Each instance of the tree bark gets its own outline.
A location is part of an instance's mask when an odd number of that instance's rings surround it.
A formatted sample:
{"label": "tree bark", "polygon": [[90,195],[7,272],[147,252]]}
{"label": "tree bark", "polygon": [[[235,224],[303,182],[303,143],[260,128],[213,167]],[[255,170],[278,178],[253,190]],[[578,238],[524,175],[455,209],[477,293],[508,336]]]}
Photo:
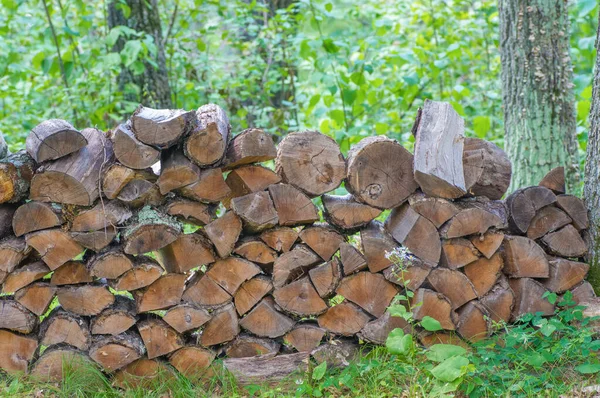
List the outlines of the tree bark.
{"label": "tree bark", "polygon": [[500,46],[502,74],[504,116],[507,153],[513,165],[513,176],[509,192],[521,187],[535,185],[554,167],[564,166],[567,180],[567,187],[571,190],[576,187],[580,177],[578,164],[573,86],[572,80],[573,76],[571,60],[569,53],[569,29],[568,2],[564,0],[499,0],[500,20]]}

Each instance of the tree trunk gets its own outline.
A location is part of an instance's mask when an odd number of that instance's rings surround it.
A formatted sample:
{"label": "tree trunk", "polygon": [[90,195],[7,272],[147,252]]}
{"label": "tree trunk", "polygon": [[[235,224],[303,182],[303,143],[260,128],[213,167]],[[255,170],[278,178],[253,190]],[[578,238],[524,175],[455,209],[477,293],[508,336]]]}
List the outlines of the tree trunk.
{"label": "tree trunk", "polygon": [[[591,128],[590,126],[587,148],[587,155],[585,173],[586,177],[585,181],[584,194],[586,205],[590,212],[590,225],[588,239],[588,245],[589,249],[587,261],[590,266],[590,270],[588,279],[596,291],[600,293],[600,181],[600,166],[598,162],[600,158],[600,50],[597,54],[590,118]],[[600,27],[598,33],[598,38],[596,42],[596,49],[600,48]]]}
{"label": "tree trunk", "polygon": [[[130,8],[130,15],[126,18],[123,13],[123,8],[117,5],[121,1],[113,0],[108,4],[108,23],[110,29],[121,25],[126,26],[138,32],[143,32],[153,37],[157,50],[152,62],[144,61],[144,72],[136,75],[129,68],[123,67],[118,78],[119,90],[125,91],[124,96],[129,101],[142,103],[147,106],[158,108],[172,108],[171,92],[169,85],[165,54],[163,44],[163,36],[157,0],[125,0],[126,5]],[[113,47],[113,51],[120,52],[124,47],[126,42],[125,38],[120,38]],[[130,84],[135,84],[140,91],[134,92],[126,88]]]}
{"label": "tree trunk", "polygon": [[500,45],[502,73],[504,117],[507,153],[513,165],[513,176],[509,192],[521,187],[535,185],[554,167],[564,166],[567,180],[567,187],[571,190],[576,187],[580,178],[578,164],[575,116],[571,61],[569,53],[569,29],[568,2],[564,0],[499,0],[500,20]]}

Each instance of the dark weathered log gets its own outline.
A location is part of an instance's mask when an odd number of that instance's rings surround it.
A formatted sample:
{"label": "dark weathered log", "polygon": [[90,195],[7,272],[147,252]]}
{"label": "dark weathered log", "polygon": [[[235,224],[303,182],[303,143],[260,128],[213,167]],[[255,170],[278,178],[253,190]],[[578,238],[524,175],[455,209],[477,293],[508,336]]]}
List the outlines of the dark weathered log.
{"label": "dark weathered log", "polygon": [[199,308],[193,305],[184,303],[171,308],[166,313],[162,318],[166,322],[179,333],[183,333],[200,327],[210,320],[211,317],[209,313],[204,309]]}
{"label": "dark weathered log", "polygon": [[371,272],[378,272],[392,265],[392,261],[388,257],[388,253],[391,253],[398,245],[394,240],[384,229],[382,224],[377,221],[373,221],[365,228],[360,231],[362,250],[367,261],[368,267]]}
{"label": "dark weathered log", "polygon": [[175,241],[182,231],[181,225],[172,217],[164,214],[148,206],[147,206],[138,211],[122,234],[124,241],[124,251],[128,254],[142,254],[158,250]]}
{"label": "dark weathered log", "polygon": [[489,293],[480,298],[480,302],[487,310],[493,323],[509,322],[514,305],[515,299],[514,293],[510,287],[506,278],[501,278],[498,284],[493,287]]}
{"label": "dark weathered log", "polygon": [[12,272],[18,264],[19,265],[31,252],[31,247],[27,244],[25,239],[21,238],[9,237],[0,241],[0,271],[7,273]]}
{"label": "dark weathered log", "polygon": [[40,344],[48,346],[64,343],[75,347],[83,351],[87,351],[92,341],[89,329],[89,324],[88,320],[69,313],[57,306],[41,324],[39,335],[41,339]]}
{"label": "dark weathered log", "polygon": [[488,337],[491,333],[492,329],[492,325],[490,320],[490,316],[484,306],[475,300],[468,303],[460,309],[458,311],[457,332],[465,339],[471,342],[475,342],[480,341]]}
{"label": "dark weathered log", "polygon": [[187,378],[193,380],[200,379],[211,374],[209,368],[215,357],[215,353],[210,350],[195,346],[186,346],[176,351],[169,356],[169,363],[179,372]]}
{"label": "dark weathered log", "polygon": [[440,332],[423,332],[418,335],[418,338],[421,344],[426,348],[430,348],[434,345],[439,344],[446,344],[459,346],[469,350],[471,347],[455,333],[442,331]]}
{"label": "dark weathered log", "polygon": [[35,314],[39,316],[45,314],[54,298],[57,290],[56,286],[43,282],[36,282],[16,292],[14,299]]}
{"label": "dark weathered log", "polygon": [[325,261],[329,261],[338,250],[341,243],[345,241],[346,238],[326,224],[319,225],[304,228],[300,233],[300,239]]}
{"label": "dark weathered log", "polygon": [[135,302],[127,297],[119,295],[116,295],[113,304],[91,319],[90,330],[93,335],[118,335],[130,329],[136,322],[137,318],[135,306]]}
{"label": "dark weathered log", "polygon": [[232,198],[243,196],[255,192],[262,191],[268,188],[268,186],[281,182],[281,178],[273,171],[265,167],[258,165],[248,165],[232,170],[227,176],[225,181],[230,190],[228,198],[223,200],[223,204],[227,208],[229,207],[229,203]]}
{"label": "dark weathered log", "polygon": [[395,264],[387,268],[382,272],[387,280],[395,284],[406,288],[413,291],[418,289],[424,283],[432,268],[416,257],[408,257],[403,260],[401,264]]}
{"label": "dark weathered log", "polygon": [[213,221],[216,217],[217,206],[179,198],[171,200],[165,205],[166,213],[177,218],[179,221],[192,224],[198,226],[203,226]]}
{"label": "dark weathered log", "polygon": [[505,236],[504,243],[504,273],[511,277],[516,278],[528,277],[547,278],[549,274],[549,268],[548,261],[543,250],[539,245],[529,238],[516,236]]}
{"label": "dark weathered log", "polygon": [[316,131],[304,131],[287,134],[279,144],[277,150],[277,158],[275,163],[276,171],[282,178],[283,182],[290,184],[299,189],[311,197],[314,197],[333,190],[339,186],[346,175],[346,163],[338,145],[335,140]]}
{"label": "dark weathered log", "polygon": [[163,385],[174,382],[177,376],[172,368],[170,367],[161,360],[153,359],[149,359],[142,357],[124,367],[115,373],[113,380],[113,385],[119,388],[124,389],[140,390],[142,389],[149,390],[158,385]]}
{"label": "dark weathered log", "polygon": [[442,198],[431,197],[419,192],[410,196],[408,200],[412,209],[430,221],[438,228],[457,214],[460,210],[460,208],[450,201]]}
{"label": "dark weathered log", "polygon": [[428,281],[435,290],[447,297],[452,305],[452,308],[455,309],[460,307],[469,301],[477,298],[477,294],[471,282],[462,272],[454,270],[442,268],[436,268],[431,271],[427,279]]}
{"label": "dark weathered log", "polygon": [[287,184],[270,185],[268,189],[279,218],[279,225],[286,226],[291,226],[305,224],[309,224],[319,220],[317,209],[308,196],[292,186]]}
{"label": "dark weathered log", "polygon": [[266,244],[266,243],[259,239],[254,237],[247,237],[247,238],[240,240],[234,250],[234,253],[239,255],[252,262],[256,263],[264,270],[272,270],[272,265],[277,257],[277,253]]}
{"label": "dark weathered log", "polygon": [[4,282],[2,288],[2,293],[6,294],[13,293],[22,288],[36,281],[41,279],[46,275],[51,272],[49,268],[43,262],[39,261],[37,262],[29,263],[15,269],[10,273],[9,273]]}
{"label": "dark weathered log", "polygon": [[413,333],[413,327],[407,321],[400,317],[391,316],[389,312],[386,312],[385,314],[378,318],[367,323],[358,334],[361,339],[375,344],[384,345],[390,332],[396,328],[403,329],[406,334],[410,334]]}
{"label": "dark weathered log", "polygon": [[154,317],[150,317],[137,323],[137,327],[147,351],[148,358],[151,359],[170,353],[184,346],[183,338],[172,328],[165,322],[162,319]]}
{"label": "dark weathered log", "polygon": [[463,196],[466,192],[465,181],[463,167],[464,121],[452,107],[449,103],[426,100],[423,107],[419,109],[416,120],[411,131],[415,137],[414,176],[422,191],[428,195],[438,197],[453,199]]}
{"label": "dark weathered log", "polygon": [[463,158],[462,157],[466,190],[471,194],[475,196],[484,196],[492,200],[499,200],[506,192],[510,184],[512,173],[512,168],[510,160],[505,152],[496,145],[488,141],[476,138],[466,137],[464,141]]}
{"label": "dark weathered log", "polygon": [[27,198],[30,189],[30,185],[36,169],[36,165],[33,159],[23,149],[19,152],[12,154],[5,158],[0,160],[0,203],[17,203]]}
{"label": "dark weathered log", "polygon": [[274,338],[282,336],[291,330],[295,323],[291,318],[277,310],[274,302],[271,297],[267,297],[262,300],[245,316],[240,321],[240,326],[246,330],[258,336],[265,337]]}
{"label": "dark weathered log", "polygon": [[273,296],[277,304],[285,311],[298,316],[303,317],[320,314],[327,310],[327,305],[319,295],[307,276],[285,286],[275,289]]}
{"label": "dark weathered log", "polygon": [[51,270],[54,270],[68,261],[71,260],[84,251],[84,248],[78,243],[66,232],[58,228],[38,231],[31,233],[26,236],[27,245],[33,247],[40,255],[42,260],[48,265]]}
{"label": "dark weathered log", "polygon": [[484,234],[477,236],[471,237],[470,240],[477,250],[487,258],[491,258],[498,250],[502,244],[504,237],[504,233],[494,230],[490,230]]}
{"label": "dark weathered log", "polygon": [[44,382],[61,382],[66,374],[72,372],[76,369],[80,368],[84,368],[91,365],[92,363],[88,356],[82,352],[72,347],[66,346],[57,346],[48,348],[44,352],[34,363],[31,368],[30,375],[33,379]]}
{"label": "dark weathered log", "polygon": [[111,142],[102,131],[92,128],[88,128],[81,131],[88,141],[87,146],[55,161],[46,163],[39,168],[31,181],[30,196],[32,200],[87,206],[91,206],[100,195],[100,182],[103,175],[103,170],[112,163],[114,156]]}
{"label": "dark weathered log", "polygon": [[61,119],[50,119],[41,123],[32,129],[26,139],[26,148],[28,153],[38,164],[48,160],[52,160],[60,158],[77,151],[88,144],[87,138],[79,131],[66,121]]}
{"label": "dark weathered log", "polygon": [[82,232],[97,231],[109,227],[115,227],[121,225],[131,218],[133,214],[129,208],[119,201],[114,200],[112,201],[101,201],[91,209],[79,213],[72,218],[70,230],[73,232]]}
{"label": "dark weathered log", "polygon": [[411,300],[413,316],[415,320],[422,320],[425,316],[429,316],[440,322],[442,328],[446,330],[455,330],[454,317],[454,312],[450,302],[444,295],[428,289],[420,288],[415,293]]}
{"label": "dark weathered log", "polygon": [[137,290],[133,293],[136,303],[137,312],[140,313],[150,311],[165,309],[173,306],[177,304],[181,301],[187,276],[183,274],[165,274],[159,278],[149,286],[143,289]]}
{"label": "dark weathered log", "polygon": [[136,256],[131,268],[125,272],[115,280],[109,282],[113,288],[118,291],[132,291],[144,288],[155,282],[163,273],[163,269],[158,265],[156,261],[149,257],[145,256]]}
{"label": "dark weathered log", "polygon": [[539,184],[539,185],[547,188],[551,190],[556,194],[565,194],[565,172],[563,166],[559,166],[552,169],[543,177]]}
{"label": "dark weathered log", "polygon": [[344,275],[349,275],[352,273],[363,270],[367,268],[367,262],[363,254],[355,247],[351,244],[346,242],[342,242],[339,247],[340,253],[340,258],[343,268]]}
{"label": "dark weathered log", "polygon": [[204,227],[204,231],[207,235],[214,245],[217,253],[221,258],[225,258],[229,256],[233,250],[242,230],[242,221],[234,212],[228,211],[227,213],[208,224]]}
{"label": "dark weathered log", "polygon": [[177,190],[178,194],[186,198],[197,201],[211,203],[217,203],[229,197],[231,193],[231,190],[224,180],[223,174],[221,168],[213,168],[209,169],[202,169],[198,177],[198,181],[189,185],[183,187]]}
{"label": "dark weathered log", "polygon": [[224,259],[218,260],[214,263],[206,273],[206,275],[215,281],[220,286],[231,295],[233,296],[242,284],[246,281],[261,273],[261,269],[253,263],[243,259],[235,257],[229,257]]}
{"label": "dark weathered log", "polygon": [[309,270],[322,261],[321,258],[304,245],[298,244],[292,250],[283,254],[274,261],[272,276],[273,280],[273,284],[276,288],[281,287],[288,283],[308,274]]}
{"label": "dark weathered log", "polygon": [[557,201],[556,195],[548,188],[537,186],[517,190],[506,198],[506,203],[508,210],[509,220],[509,225],[514,232],[525,234],[532,220],[540,209]]}
{"label": "dark weathered log", "polygon": [[183,301],[207,308],[214,308],[219,307],[231,301],[232,297],[212,279],[205,275],[199,272],[189,281],[182,297]]}
{"label": "dark weathered log", "polygon": [[242,165],[263,162],[274,159],[278,155],[272,138],[261,129],[253,128],[249,128],[236,135],[229,143],[223,163],[226,169],[233,169]]}
{"label": "dark weathered log", "polygon": [[272,356],[272,354],[248,358],[231,358],[223,360],[223,364],[227,370],[233,374],[238,384],[243,385],[269,384],[276,385],[281,381],[296,373],[300,374],[307,371],[309,359],[309,353],[305,352]]}
{"label": "dark weathered log", "polygon": [[195,124],[194,112],[192,111],[161,109],[154,109],[145,107],[140,105],[131,116],[132,129],[137,139],[143,143],[164,148],[170,147],[174,144]]}
{"label": "dark weathered log", "polygon": [[461,238],[453,238],[455,239],[444,240],[442,243],[442,252],[440,262],[443,266],[453,269],[458,269],[479,259],[480,254],[474,246],[469,240]]}
{"label": "dark weathered log", "polygon": [[476,234],[483,234],[491,228],[495,228],[502,229],[506,227],[507,221],[506,207],[502,201],[491,201],[481,198],[476,199],[468,201],[460,202],[461,211],[449,220],[440,230],[440,235],[444,238],[456,238]]}
{"label": "dark weathered log", "polygon": [[323,314],[317,318],[319,326],[334,334],[345,336],[351,336],[357,333],[370,321],[370,317],[356,305],[348,301],[345,301],[330,308]]}
{"label": "dark weathered log", "polygon": [[38,326],[38,317],[36,316],[26,308],[9,296],[0,297],[0,329],[7,329],[16,332],[27,334],[31,333]]}
{"label": "dark weathered log", "polygon": [[381,213],[381,210],[356,201],[351,194],[339,196],[333,195],[322,195],[321,199],[324,207],[324,218],[332,225],[346,232],[350,232],[367,224]]}
{"label": "dark weathered log", "polygon": [[117,197],[121,201],[130,207],[135,208],[139,208],[147,205],[152,206],[157,206],[163,203],[164,198],[160,193],[158,186],[153,182],[143,179],[132,179],[120,192]]}
{"label": "dark weathered log", "polygon": [[572,261],[560,258],[554,258],[549,261],[549,277],[540,281],[548,290],[557,293],[562,293],[573,288],[578,284],[583,281],[589,269],[589,265],[584,263]]}
{"label": "dark weathered log", "polygon": [[249,311],[265,296],[273,290],[273,286],[270,278],[265,276],[258,276],[243,283],[237,291],[234,298],[235,307],[239,315],[241,316]]}
{"label": "dark weathered log", "polygon": [[279,343],[273,340],[254,337],[250,335],[239,335],[234,341],[227,345],[225,352],[228,358],[245,358],[268,354],[277,354],[281,346]]}
{"label": "dark weathered log", "polygon": [[397,141],[382,136],[366,137],[351,148],[348,154],[347,163],[347,182],[346,187],[359,201],[378,208],[387,209],[396,207],[404,202],[418,187],[413,175],[413,155],[400,145]]}
{"label": "dark weathered log", "polygon": [[431,266],[437,265],[440,259],[442,245],[435,225],[427,219],[419,214],[407,203],[393,209],[385,223],[385,228],[397,242],[410,250],[410,252]]}
{"label": "dark weathered log", "polygon": [[338,258],[332,258],[330,261],[314,268],[309,271],[310,280],[320,296],[323,298],[327,298],[333,295],[341,279],[342,273]]}
{"label": "dark weathered log", "polygon": [[[0,239],[4,239],[12,234],[14,229],[13,226],[14,215],[16,214],[16,210],[18,209],[18,205],[14,204],[0,204]],[[19,230],[19,226],[17,226],[17,230]],[[22,222],[22,220],[17,222],[18,223]],[[20,236],[16,233],[15,231],[15,235]]]}
{"label": "dark weathered log", "polygon": [[211,320],[206,324],[202,333],[199,337],[198,343],[206,347],[224,343],[233,340],[238,335],[240,331],[237,314],[233,304],[229,304],[213,312]]}
{"label": "dark weathered log", "polygon": [[[27,233],[58,226],[62,224],[64,220],[60,206],[48,203],[33,201],[22,205],[14,211],[14,215],[5,214],[1,209],[0,214],[4,220],[10,221],[12,218],[12,227],[16,236],[21,236]],[[2,210],[3,208],[8,205],[3,205]],[[1,237],[5,234],[0,234]]]}
{"label": "dark weathered log", "polygon": [[504,265],[504,262],[501,253],[496,253],[489,259],[485,258],[481,258],[465,266],[464,271],[466,275],[473,285],[478,297],[482,297],[490,291],[500,277],[502,273],[501,271]]}
{"label": "dark weathered log", "polygon": [[309,323],[302,323],[297,325],[284,336],[284,342],[290,345],[298,351],[301,352],[310,352],[318,346],[325,335],[326,331],[315,324]]}
{"label": "dark weathered log", "polygon": [[132,129],[130,123],[122,123],[111,131],[110,136],[111,142],[112,140],[116,159],[123,165],[132,169],[145,169],[152,166],[160,160],[160,151],[154,147],[145,144],[136,138]]}
{"label": "dark weathered log", "polygon": [[78,243],[85,248],[89,249],[93,251],[98,252],[110,245],[113,240],[117,236],[117,231],[116,227],[110,226],[100,230],[96,231],[84,232],[71,232],[71,237]]}
{"label": "dark weathered log", "polygon": [[583,201],[579,198],[575,196],[571,195],[558,195],[557,198],[557,205],[570,216],[573,222],[573,226],[577,229],[582,230],[589,228],[588,210]]}
{"label": "dark weathered log", "polygon": [[0,345],[0,369],[10,374],[23,374],[27,372],[28,366],[34,355],[38,346],[37,338],[21,335],[4,330],[0,330],[0,341],[2,342]]}
{"label": "dark weathered log", "polygon": [[279,252],[288,252],[292,247],[298,238],[299,235],[297,231],[291,228],[285,227],[278,227],[261,232],[260,239],[268,245],[275,250]]}
{"label": "dark weathered log", "polygon": [[325,342],[314,350],[311,353],[312,358],[319,364],[326,362],[328,366],[336,368],[344,368],[350,366],[351,363],[360,360],[360,349],[358,344],[351,339],[339,339],[335,338]]}
{"label": "dark weathered log", "polygon": [[204,265],[212,264],[215,260],[215,254],[210,240],[203,233],[193,233],[191,234],[182,234],[173,242],[159,250],[156,254],[159,262],[164,267],[167,272],[176,273],[185,273],[197,267]]}
{"label": "dark weathered log", "polygon": [[207,166],[216,163],[222,159],[227,148],[231,129],[228,118],[224,110],[216,104],[208,104],[200,107],[196,112],[197,126],[190,133],[185,142],[184,149],[186,156],[200,166]]}
{"label": "dark weathered log", "polygon": [[547,290],[543,285],[531,278],[521,278],[517,279],[509,279],[509,283],[510,287],[514,293],[515,298],[515,302],[510,320],[516,320],[523,315],[529,313],[533,314],[540,312],[544,315],[553,315],[555,306],[548,301],[548,298],[543,297]]}
{"label": "dark weathered log", "polygon": [[87,263],[87,267],[91,275],[97,278],[115,279],[133,268],[134,258],[122,252],[121,248],[115,245],[105,249],[101,252],[91,257]]}
{"label": "dark weathered log", "polygon": [[66,310],[75,314],[86,316],[97,315],[112,304],[115,300],[115,296],[104,286],[87,284],[89,285],[70,286],[62,287],[58,289],[57,295],[60,305]]}
{"label": "dark weathered log", "polygon": [[231,199],[231,209],[242,219],[245,230],[251,233],[257,233],[273,227],[277,225],[279,221],[277,213],[268,192],[262,191]]}
{"label": "dark weathered log", "polygon": [[528,229],[527,230],[527,237],[531,239],[538,239],[550,232],[555,231],[572,222],[571,218],[564,212],[557,208],[552,206],[547,206],[538,211],[532,220]]}
{"label": "dark weathered log", "polygon": [[581,257],[587,252],[588,246],[579,233],[576,228],[569,224],[555,232],[549,233],[542,238],[542,241],[549,251],[552,254],[564,257]]}
{"label": "dark weathered log", "polygon": [[102,177],[102,194],[108,199],[116,199],[117,197],[125,186],[136,177],[136,171],[118,163],[115,163],[106,168]]}
{"label": "dark weathered log", "polygon": [[182,150],[177,147],[172,147],[162,152],[161,157],[161,171],[157,183],[161,193],[164,195],[173,190],[194,184],[199,180],[200,169],[197,165],[193,163],[184,155]]}
{"label": "dark weathered log", "polygon": [[380,274],[375,274],[368,272],[361,272],[347,277],[342,280],[336,292],[338,294],[358,305],[367,312],[376,317],[382,316],[394,297],[397,293],[397,289]]}

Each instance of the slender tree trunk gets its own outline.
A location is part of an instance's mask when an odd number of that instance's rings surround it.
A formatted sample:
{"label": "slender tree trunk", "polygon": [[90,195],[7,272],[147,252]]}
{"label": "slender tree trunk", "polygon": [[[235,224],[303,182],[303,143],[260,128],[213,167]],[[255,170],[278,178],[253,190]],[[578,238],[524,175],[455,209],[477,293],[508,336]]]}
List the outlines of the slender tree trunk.
{"label": "slender tree trunk", "polygon": [[[120,0],[112,0],[108,7],[108,22],[110,28],[121,25],[126,26],[140,32],[144,32],[152,36],[157,49],[156,54],[152,60],[154,64],[144,60],[144,72],[137,75],[127,68],[123,68],[119,76],[118,81],[120,90],[125,92],[125,98],[130,101],[139,102],[147,106],[159,108],[172,108],[171,91],[169,85],[165,54],[164,50],[162,30],[157,0],[126,0],[125,2],[132,12],[126,19],[119,4]],[[121,37],[114,46],[113,51],[121,51],[127,41]],[[129,84],[137,86],[138,91],[126,89]]]}
{"label": "slender tree trunk", "polygon": [[597,293],[600,293],[600,25],[596,42],[597,55],[593,87],[592,103],[590,114],[590,128],[587,149],[587,154],[585,172],[585,182],[584,193],[586,204],[589,210],[590,221],[590,225],[588,233],[588,244],[589,246],[588,261],[590,265],[590,270],[588,278]]}
{"label": "slender tree trunk", "polygon": [[569,31],[568,0],[499,0],[500,20],[500,47],[502,70],[503,98],[506,149],[513,165],[513,176],[509,192],[520,187],[537,184],[550,169],[559,166],[565,166],[568,187],[571,191],[580,180],[576,136],[576,123],[572,77],[572,66],[569,51]]}

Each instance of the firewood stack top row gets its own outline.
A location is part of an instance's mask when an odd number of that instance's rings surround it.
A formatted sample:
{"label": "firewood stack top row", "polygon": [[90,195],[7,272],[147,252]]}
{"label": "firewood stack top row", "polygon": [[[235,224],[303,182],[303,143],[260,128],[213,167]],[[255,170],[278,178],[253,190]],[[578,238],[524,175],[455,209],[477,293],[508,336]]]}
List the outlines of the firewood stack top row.
{"label": "firewood stack top row", "polygon": [[[584,279],[589,266],[580,261],[587,248],[582,236],[589,224],[583,201],[564,192],[564,173],[557,167],[537,186],[521,189],[502,199],[510,183],[511,165],[504,152],[491,142],[464,137],[464,120],[446,103],[427,101],[418,113],[413,130],[416,139],[414,156],[395,140],[380,136],[364,137],[344,158],[336,141],[316,131],[289,133],[276,147],[271,136],[253,127],[234,136],[223,109],[210,103],[194,111],[152,109],[140,106],[128,121],[105,133],[91,127],[80,131],[64,120],[45,120],[28,134],[25,150],[10,154],[0,140],[0,368],[8,372],[25,372],[45,380],[60,380],[65,364],[77,361],[96,364],[121,386],[138,385],[144,378],[177,371],[195,379],[212,375],[216,357],[244,383],[274,374],[278,377],[307,364],[307,358],[335,363],[341,356],[355,351],[358,340],[382,345],[390,331],[398,327],[415,334],[426,347],[441,342],[477,341],[491,334],[496,322],[509,322],[530,311],[551,315],[555,309],[544,294],[571,290],[577,302],[594,296],[591,287]],[[407,288],[413,291],[414,319],[430,316],[439,321],[445,331],[426,333],[385,312],[396,296]]]}

